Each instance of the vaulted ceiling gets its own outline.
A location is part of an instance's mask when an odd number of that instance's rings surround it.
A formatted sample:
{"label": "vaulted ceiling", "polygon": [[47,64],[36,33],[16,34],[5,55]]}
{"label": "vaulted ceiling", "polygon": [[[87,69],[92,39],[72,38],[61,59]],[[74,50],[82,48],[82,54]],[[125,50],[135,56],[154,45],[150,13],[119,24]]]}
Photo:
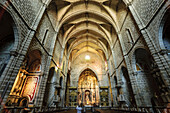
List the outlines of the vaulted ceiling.
{"label": "vaulted ceiling", "polygon": [[104,61],[106,60],[111,49],[110,49],[114,42],[114,40],[117,36],[117,32],[119,32],[119,27],[117,15],[118,10],[124,10],[125,5],[124,4],[122,0],[53,0],[50,4],[47,10],[49,16],[51,20],[53,26],[57,32],[62,34],[62,36],[57,36],[59,37],[63,47],[68,51],[70,58],[71,62],[79,56],[86,53],[94,54],[98,56]]}

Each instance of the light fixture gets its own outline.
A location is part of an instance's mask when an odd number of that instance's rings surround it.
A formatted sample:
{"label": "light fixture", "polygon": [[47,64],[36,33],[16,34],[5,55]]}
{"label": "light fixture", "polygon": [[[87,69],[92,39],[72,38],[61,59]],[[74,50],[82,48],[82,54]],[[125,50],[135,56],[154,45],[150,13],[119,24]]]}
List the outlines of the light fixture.
{"label": "light fixture", "polygon": [[85,58],[86,60],[90,60],[90,56],[88,55],[86,55]]}
{"label": "light fixture", "polygon": [[55,71],[59,70],[58,69],[58,66],[55,66]]}

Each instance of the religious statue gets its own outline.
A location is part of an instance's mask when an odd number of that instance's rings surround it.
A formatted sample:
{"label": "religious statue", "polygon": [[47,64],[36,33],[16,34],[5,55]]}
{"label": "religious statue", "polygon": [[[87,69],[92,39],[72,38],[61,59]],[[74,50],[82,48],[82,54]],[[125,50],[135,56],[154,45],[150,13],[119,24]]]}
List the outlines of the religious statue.
{"label": "religious statue", "polygon": [[90,92],[86,92],[85,95],[85,100],[87,105],[91,104],[90,103]]}

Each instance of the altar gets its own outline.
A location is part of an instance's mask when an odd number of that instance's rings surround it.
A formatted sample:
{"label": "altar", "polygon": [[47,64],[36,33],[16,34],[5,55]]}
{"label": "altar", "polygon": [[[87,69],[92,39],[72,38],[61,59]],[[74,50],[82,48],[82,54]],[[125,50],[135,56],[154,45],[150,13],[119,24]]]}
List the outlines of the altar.
{"label": "altar", "polygon": [[86,107],[91,107],[95,105],[98,105],[99,103],[99,88],[97,78],[93,71],[87,70],[89,71],[86,71],[80,75],[78,85],[78,101],[79,105],[82,104]]}

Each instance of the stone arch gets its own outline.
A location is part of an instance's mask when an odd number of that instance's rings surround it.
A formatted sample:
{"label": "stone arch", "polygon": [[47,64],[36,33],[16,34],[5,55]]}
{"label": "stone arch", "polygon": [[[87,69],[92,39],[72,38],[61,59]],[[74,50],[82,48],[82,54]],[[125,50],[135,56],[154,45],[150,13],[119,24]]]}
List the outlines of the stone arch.
{"label": "stone arch", "polygon": [[18,29],[16,25],[16,22],[10,12],[5,9],[4,8],[0,6],[0,34],[1,34],[0,41],[0,54],[1,52],[0,61],[0,76],[1,76],[5,69],[10,59],[12,54],[15,54],[16,50],[17,52],[19,42],[17,41],[19,40]]}
{"label": "stone arch", "polygon": [[80,74],[78,82],[78,89],[77,89],[79,93],[78,98],[78,102],[79,104],[88,105],[99,105],[100,98],[99,93],[99,83],[97,77],[93,71],[91,69],[87,68]]}
{"label": "stone arch", "polygon": [[12,87],[12,89],[8,98],[9,100],[13,100],[12,102],[15,106],[19,101],[19,100],[23,98],[24,97],[28,97],[28,103],[32,103],[36,97],[37,89],[39,84],[39,80],[41,76],[41,52],[38,50],[34,50],[29,52],[28,52],[19,70],[18,74]]}
{"label": "stone arch", "polygon": [[[106,50],[107,51],[105,47],[101,47],[103,49],[101,49],[104,54],[105,52],[105,56],[104,57],[101,57],[101,55],[98,55],[97,50],[96,52],[99,57],[103,60],[105,60],[103,58],[105,57],[107,59],[108,58],[108,54],[106,54]],[[72,50],[74,50],[74,46],[73,49],[71,49],[69,50],[67,58],[69,59],[69,58],[71,54]],[[79,57],[78,56],[81,54],[78,55],[75,55],[74,58]],[[91,41],[88,42],[96,44],[94,43],[96,42]],[[88,51],[89,53],[93,53],[94,52]],[[101,46],[102,44],[101,42],[97,42],[100,43]],[[83,69],[85,69],[84,67],[81,71],[82,73]],[[80,43],[84,41],[79,41]],[[80,53],[82,54],[84,53]],[[78,42],[78,44],[79,44],[79,43]],[[104,43],[103,45],[104,46]],[[71,46],[72,46],[72,45],[71,44]],[[76,44],[76,46],[77,46],[77,45]],[[84,47],[85,47],[85,46],[84,45]],[[90,47],[90,46],[89,45],[89,47]],[[92,46],[92,48],[93,48],[93,47]],[[76,51],[76,53],[77,53],[77,52]],[[80,74],[80,73],[79,72],[79,74]],[[97,75],[97,74],[96,73],[96,75]],[[75,56],[76,56],[76,57],[75,57]]]}
{"label": "stone arch", "polygon": [[109,38],[104,32],[102,33],[96,30],[96,28],[81,28],[79,29],[78,29],[72,33],[68,35],[70,35],[71,36],[67,36],[67,40],[66,38],[63,44],[64,45],[68,42],[69,38],[74,36],[75,35],[80,32],[86,31],[87,30],[95,32],[95,33],[100,35],[100,36],[104,37],[104,38],[108,43],[110,47],[111,43],[109,42]]}
{"label": "stone arch", "polygon": [[169,39],[170,35],[170,31],[169,33],[170,29],[170,21],[169,23],[170,17],[170,6],[166,8],[163,14],[162,19],[160,23],[159,32],[158,36],[159,44],[161,51],[163,51],[163,55],[164,53],[168,53],[167,54],[170,59],[170,37]]}
{"label": "stone arch", "polygon": [[125,100],[125,104],[127,104],[129,106],[134,106],[136,104],[135,101],[135,100],[132,87],[131,84],[130,78],[128,72],[127,68],[123,66],[121,68],[120,74],[122,87],[121,85],[121,89]]}
{"label": "stone arch", "polygon": [[82,73],[86,70],[89,70],[94,73],[96,78],[97,78],[97,82],[98,80],[98,78],[96,73],[95,70],[94,70],[89,67],[87,68],[86,66],[83,70],[82,68],[82,72],[81,70],[78,78],[80,77]]}
{"label": "stone arch", "polygon": [[118,84],[117,79],[116,75],[115,77],[114,75],[114,82],[115,86]]}
{"label": "stone arch", "polygon": [[[102,3],[103,2],[99,3],[96,1],[89,1],[92,2],[97,3],[97,5],[105,10],[109,16],[110,18],[111,14],[110,12],[106,7],[105,9],[104,4],[106,5],[108,3],[105,3],[109,1],[106,1]],[[126,1],[122,1],[119,3],[119,5],[123,5],[123,9],[125,6],[126,8]],[[112,18],[114,18],[113,21],[112,25],[115,27],[119,27],[117,26],[116,25],[116,20],[113,16]],[[65,4],[66,2],[69,6],[71,3],[72,2],[65,1]],[[64,22],[60,22],[62,23],[60,26],[59,24],[58,31],[62,25]],[[67,8],[65,12],[69,11],[71,7],[70,7],[68,8]],[[51,1],[48,6],[52,5],[53,1]],[[76,1],[74,4],[77,3],[76,4],[80,2],[83,2],[81,1]],[[122,6],[120,7],[121,9],[122,7]],[[102,17],[105,18],[105,16]],[[70,16],[70,18],[71,18],[71,17]],[[107,19],[106,18],[106,20],[107,20]],[[108,20],[109,20],[109,19],[108,18]],[[60,21],[61,21],[61,20],[60,19]],[[73,5],[73,4],[72,4],[72,5]]]}
{"label": "stone arch", "polygon": [[[74,42],[73,40],[73,42],[69,47],[69,51],[73,50],[71,49],[70,48],[73,48],[81,43],[82,43],[83,40],[78,43],[75,42],[78,41],[79,41],[81,36],[84,36],[82,35],[81,35],[77,37],[77,40],[76,38]],[[102,42],[99,42],[99,46],[101,47],[103,51],[107,49],[106,48]],[[94,41],[96,37],[98,38],[100,37],[90,34],[87,35],[90,36]],[[93,41],[90,42],[95,43]],[[86,35],[88,34],[83,34]]]}
{"label": "stone arch", "polygon": [[41,55],[46,54],[44,50],[43,50],[41,46],[39,46],[38,42],[34,39],[36,38],[33,38],[30,45],[27,53],[31,53],[29,52],[36,50],[40,51]]}
{"label": "stone arch", "polygon": [[113,78],[113,99],[115,100],[113,104],[116,106],[117,104],[118,106],[118,91],[117,87],[118,83],[117,78],[115,75]]}
{"label": "stone arch", "polygon": [[149,52],[146,48],[142,46],[139,46],[135,48],[132,52],[131,58],[132,60],[131,59],[132,68],[134,72],[137,70],[136,67],[136,61],[135,54],[134,54],[136,50],[140,49],[144,49],[145,50],[149,53]]}
{"label": "stone arch", "polygon": [[[84,67],[78,74],[78,78],[79,78],[81,74],[84,70],[89,69],[93,71],[91,72],[94,72],[98,81],[99,81],[97,72],[90,67]],[[77,85],[78,85],[78,84],[77,83]],[[100,87],[100,84],[99,85]]]}
{"label": "stone arch", "polygon": [[59,95],[61,99],[60,106],[62,106],[64,101],[64,94],[65,96],[64,92],[64,88],[66,83],[65,84],[64,77],[62,76],[60,76],[59,83],[60,88],[59,93]]}
{"label": "stone arch", "polygon": [[121,84],[122,82],[123,73],[122,68],[125,68],[125,66],[126,65],[122,64],[119,69],[118,72],[119,74],[117,78],[118,82],[118,84]]}
{"label": "stone arch", "polygon": [[61,75],[60,79],[59,84],[61,87],[62,90],[63,86],[63,77]]}
{"label": "stone arch", "polygon": [[53,77],[55,73],[55,67],[51,67],[49,71],[48,79],[47,82],[51,82],[55,81]]}
{"label": "stone arch", "polygon": [[58,26],[57,31],[59,31],[61,27],[65,22],[71,18],[73,18],[73,17],[83,13],[89,13],[94,14],[100,16],[100,17],[105,19],[106,20],[110,23],[112,24],[112,25],[115,29],[117,32],[117,26],[116,25],[108,15],[102,14],[97,12],[89,11],[80,11],[78,12],[77,12],[64,18]]}
{"label": "stone arch", "polygon": [[19,46],[21,42],[20,43],[21,37],[21,33],[18,23],[19,23],[18,20],[11,10],[7,7],[0,3],[0,9],[1,15],[2,17],[4,13],[8,13],[12,19],[13,21],[12,25],[13,25],[14,36],[15,40],[14,45],[12,51],[19,51],[20,47],[21,46]]}
{"label": "stone arch", "polygon": [[[143,72],[144,71],[148,70],[149,71],[151,67],[149,67],[146,65],[140,63],[147,63],[151,65],[152,62],[149,60],[153,60],[150,54],[146,49],[142,48],[137,48],[139,49],[136,49],[134,54],[135,56],[135,63],[138,63],[140,66]],[[149,58],[147,59],[142,58],[142,56],[146,58]],[[142,62],[142,61],[146,61],[147,62]]]}
{"label": "stone arch", "polygon": [[21,107],[26,106],[24,107],[28,106],[29,100],[29,98],[28,97],[22,97],[19,102],[19,106],[23,106]]}
{"label": "stone arch", "polygon": [[68,70],[67,74],[66,85],[65,96],[65,100],[66,106],[69,106],[69,94],[70,80],[70,70]]}
{"label": "stone arch", "polygon": [[[141,100],[139,99],[136,100],[138,105],[140,106],[145,105],[151,105],[151,99],[154,95],[155,93],[158,94],[159,94],[159,90],[158,90],[159,88],[158,83],[155,79],[152,73],[151,74],[153,67],[152,67],[154,63],[154,62],[152,57],[148,51],[146,49],[142,48],[139,48],[134,51],[134,57],[133,61],[134,60],[132,64],[134,68],[133,68],[135,73],[136,73],[137,86],[139,91],[137,95],[135,95],[139,98],[143,98]],[[137,70],[136,65],[137,63],[140,67],[140,70]]]}
{"label": "stone arch", "polygon": [[[26,63],[28,63],[27,66],[27,70],[28,72],[32,72],[39,71],[40,73],[41,65],[41,59],[42,55],[41,51],[37,50],[39,49],[35,49],[33,50],[28,52],[27,57],[28,58],[26,58],[28,62]],[[36,70],[37,69],[39,70]]]}
{"label": "stone arch", "polygon": [[52,100],[54,96],[55,92],[55,87],[57,84],[57,75],[55,69],[55,67],[51,67],[49,70],[48,79],[47,78],[47,83],[45,91],[45,95],[43,101],[43,105],[45,106],[49,106],[54,103],[51,103]]}

